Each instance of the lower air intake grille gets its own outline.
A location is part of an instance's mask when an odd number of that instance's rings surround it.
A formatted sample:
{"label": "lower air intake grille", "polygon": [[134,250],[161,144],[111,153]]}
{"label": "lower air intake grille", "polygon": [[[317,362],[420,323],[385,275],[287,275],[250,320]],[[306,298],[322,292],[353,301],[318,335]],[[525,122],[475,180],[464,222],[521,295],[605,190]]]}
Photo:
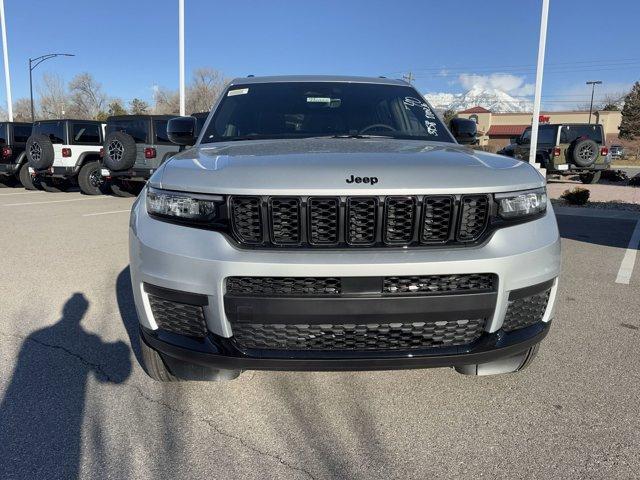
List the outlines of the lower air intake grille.
{"label": "lower air intake grille", "polygon": [[338,295],[341,293],[341,282],[340,278],[328,277],[228,277],[226,287],[228,293],[234,295],[271,296],[315,296]]}
{"label": "lower air intake grille", "polygon": [[251,324],[237,323],[233,325],[233,332],[236,343],[240,348],[249,349],[310,350],[334,351],[357,350],[405,350],[466,345],[478,339],[482,335],[485,319],[426,322],[354,325],[292,325],[270,324]]}
{"label": "lower air intake grille", "polygon": [[550,294],[551,288],[546,291],[530,296],[513,300],[509,300],[507,310],[503,324],[503,330],[508,332],[527,327],[541,321],[545,313]]}
{"label": "lower air intake grille", "polygon": [[487,292],[495,290],[496,282],[496,276],[493,274],[460,274],[458,275],[438,275],[416,276],[392,277],[385,277],[383,287],[383,293],[392,294],[429,293],[458,293]]}
{"label": "lower air intake grille", "polygon": [[201,306],[191,305],[169,300],[150,294],[148,294],[151,310],[155,321],[160,329],[182,335],[201,338],[206,336],[207,332],[203,309]]}

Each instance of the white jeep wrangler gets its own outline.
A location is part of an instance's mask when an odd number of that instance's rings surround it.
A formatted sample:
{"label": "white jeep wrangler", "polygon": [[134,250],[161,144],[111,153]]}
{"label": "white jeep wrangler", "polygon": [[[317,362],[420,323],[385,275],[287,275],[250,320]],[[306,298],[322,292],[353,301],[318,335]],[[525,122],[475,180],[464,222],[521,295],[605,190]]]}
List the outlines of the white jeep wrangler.
{"label": "white jeep wrangler", "polygon": [[101,166],[100,153],[104,139],[105,123],[97,121],[64,119],[40,121],[34,123],[32,133],[26,143],[26,152],[29,164],[29,170],[34,178],[39,182],[46,191],[53,192],[64,191],[76,183],[82,192],[89,195],[101,194],[103,190],[104,180],[100,173]]}

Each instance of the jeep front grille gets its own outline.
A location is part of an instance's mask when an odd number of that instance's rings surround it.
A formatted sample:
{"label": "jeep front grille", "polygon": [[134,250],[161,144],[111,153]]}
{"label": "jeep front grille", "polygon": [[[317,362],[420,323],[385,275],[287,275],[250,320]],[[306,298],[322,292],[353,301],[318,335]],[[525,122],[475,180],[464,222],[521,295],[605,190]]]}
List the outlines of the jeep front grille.
{"label": "jeep front grille", "polygon": [[333,247],[449,245],[471,243],[480,240],[487,230],[491,207],[491,200],[489,195],[468,195],[448,196],[437,195],[433,196],[413,196],[285,197],[234,196],[229,199],[229,213],[233,234],[237,241],[248,246],[263,247]]}
{"label": "jeep front grille", "polygon": [[316,325],[294,324],[267,324],[237,323],[233,324],[233,337],[237,345],[243,349],[338,351],[411,350],[438,347],[450,347],[470,344],[483,334],[485,319],[458,320],[404,323],[366,324],[326,324]]}

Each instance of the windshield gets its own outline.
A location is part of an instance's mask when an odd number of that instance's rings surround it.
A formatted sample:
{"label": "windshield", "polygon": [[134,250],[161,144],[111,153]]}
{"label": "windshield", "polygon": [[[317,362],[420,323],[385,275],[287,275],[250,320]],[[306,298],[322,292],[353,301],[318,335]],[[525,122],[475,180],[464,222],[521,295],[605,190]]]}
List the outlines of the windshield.
{"label": "windshield", "polygon": [[202,143],[260,138],[294,138],[324,136],[386,136],[396,138],[453,142],[453,138],[431,109],[413,88],[405,86],[359,83],[333,82],[296,82],[253,84],[231,87],[226,93],[202,139]]}

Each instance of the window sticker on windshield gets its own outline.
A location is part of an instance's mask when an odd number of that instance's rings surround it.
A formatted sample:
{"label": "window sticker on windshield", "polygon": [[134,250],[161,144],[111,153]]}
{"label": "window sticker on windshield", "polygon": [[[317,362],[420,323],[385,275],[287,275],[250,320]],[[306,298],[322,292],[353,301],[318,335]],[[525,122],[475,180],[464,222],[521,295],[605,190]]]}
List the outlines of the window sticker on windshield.
{"label": "window sticker on windshield", "polygon": [[435,119],[435,115],[427,104],[421,100],[414,97],[405,97],[403,102],[405,106],[408,110],[411,107],[419,107],[423,109],[425,117],[431,119]]}
{"label": "window sticker on windshield", "polygon": [[230,90],[227,95],[228,96],[243,95],[248,93],[249,92],[249,88],[244,88],[240,89]]}
{"label": "window sticker on windshield", "polygon": [[331,103],[332,99],[328,97],[307,97],[306,101],[309,103]]}
{"label": "window sticker on windshield", "polygon": [[436,123],[435,122],[425,121],[425,123],[427,130],[428,134],[433,135],[438,135]]}

